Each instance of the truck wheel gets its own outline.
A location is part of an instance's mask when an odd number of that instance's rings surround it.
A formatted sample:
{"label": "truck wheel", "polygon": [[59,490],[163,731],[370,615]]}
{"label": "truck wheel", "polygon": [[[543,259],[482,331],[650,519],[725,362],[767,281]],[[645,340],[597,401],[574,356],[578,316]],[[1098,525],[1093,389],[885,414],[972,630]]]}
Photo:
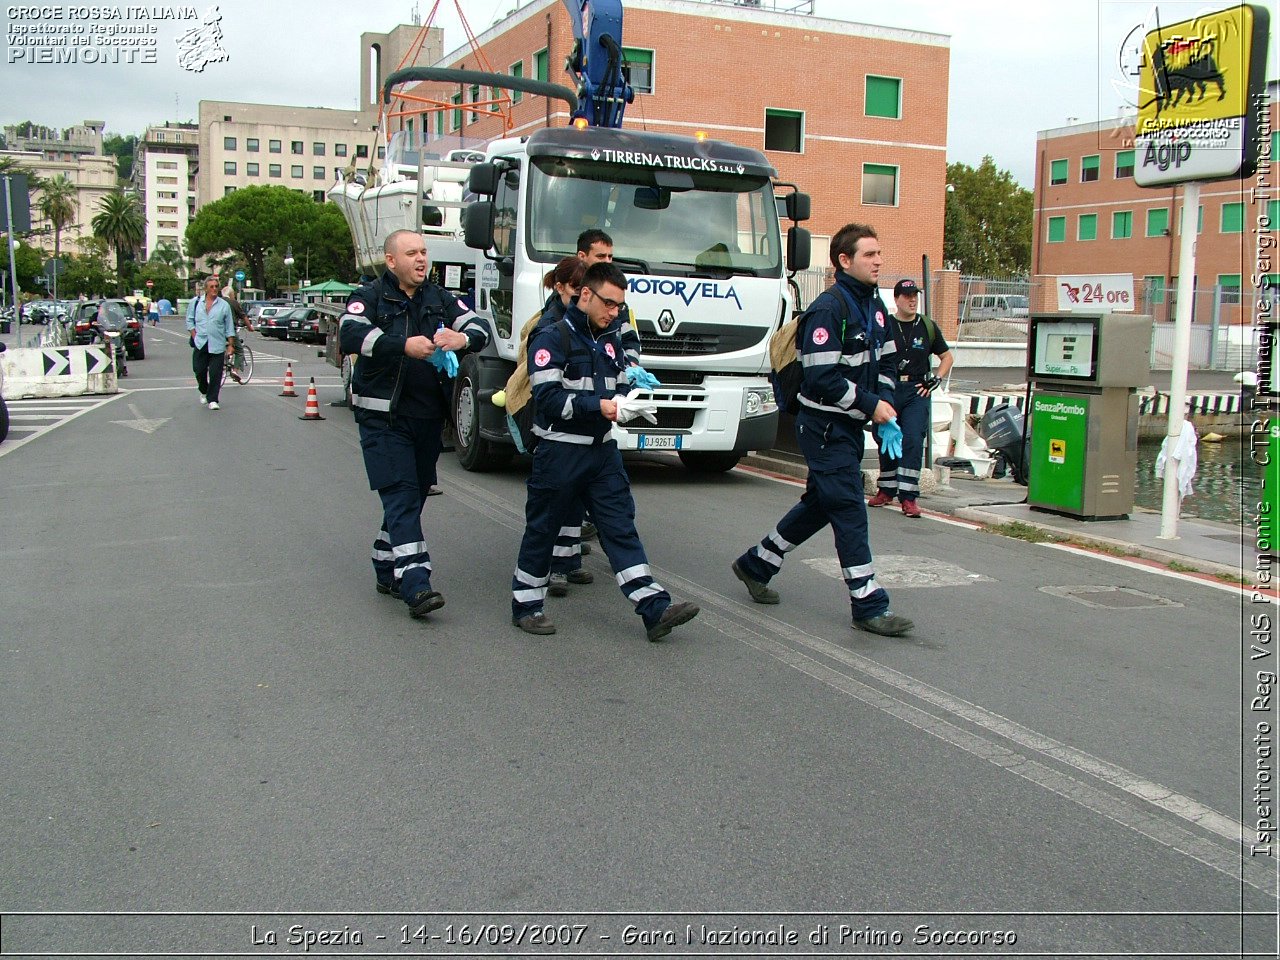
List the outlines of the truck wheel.
{"label": "truck wheel", "polygon": [[732,452],[691,451],[678,451],[678,455],[685,468],[692,472],[708,474],[723,473],[732,469],[739,463],[742,454]]}
{"label": "truck wheel", "polygon": [[465,470],[476,472],[484,472],[503,465],[511,459],[512,449],[494,444],[480,435],[479,364],[472,356],[463,359],[458,376],[454,395],[453,412],[458,460]]}
{"label": "truck wheel", "polygon": [[353,361],[351,355],[344,355],[342,360],[341,373],[344,400],[347,407],[351,408],[352,395],[351,384],[353,373]]}

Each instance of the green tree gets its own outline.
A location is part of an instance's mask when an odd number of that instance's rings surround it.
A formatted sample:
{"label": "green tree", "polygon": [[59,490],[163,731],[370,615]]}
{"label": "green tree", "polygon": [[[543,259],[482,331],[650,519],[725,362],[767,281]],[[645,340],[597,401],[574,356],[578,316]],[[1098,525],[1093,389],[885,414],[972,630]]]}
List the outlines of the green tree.
{"label": "green tree", "polygon": [[67,255],[64,259],[67,266],[64,272],[58,279],[59,297],[98,296],[106,293],[116,282],[116,278],[105,256],[100,253],[89,253],[80,255]]}
{"label": "green tree", "polygon": [[113,134],[104,138],[103,145],[104,154],[116,157],[118,179],[124,181],[130,178],[135,153],[139,138],[135,135],[123,136]]}
{"label": "green tree", "polygon": [[[325,205],[318,204],[307,195],[281,186],[250,186],[238,190],[202,208],[189,224],[186,234],[187,252],[192,257],[215,255],[214,262],[230,267],[239,258],[244,264],[253,287],[268,289],[267,264],[282,257],[287,246],[292,245],[295,262],[292,272],[294,280],[301,278],[307,254],[313,244],[311,271],[316,276],[317,257],[328,258],[335,243],[333,213],[341,223],[341,214]],[[344,256],[348,264],[355,261],[345,223],[342,230],[346,245]]]}
{"label": "green tree", "polygon": [[146,289],[145,284],[149,279],[153,285],[147,292],[148,298],[154,300],[166,298],[174,302],[185,293],[186,284],[178,275],[172,266],[158,261],[153,258],[144,264],[140,265],[135,276],[136,286]]}
{"label": "green tree", "polygon": [[947,164],[947,183],[952,189],[946,195],[944,246],[944,259],[967,274],[991,276],[1004,275],[1025,275],[1030,271],[1033,215],[1033,198],[1031,192],[1017,184],[1009,172],[997,169],[992,158],[986,155],[977,169],[961,163]]}
{"label": "green tree", "polygon": [[105,196],[99,206],[99,213],[92,218],[91,223],[94,234],[108,243],[115,250],[117,271],[121,292],[125,278],[124,259],[143,244],[145,229],[144,219],[135,198],[118,188]]}
{"label": "green tree", "polygon": [[[18,238],[14,248],[14,262],[19,290],[24,293],[44,295],[46,287],[36,281],[43,273],[43,259],[41,251]],[[8,235],[0,232],[0,251],[5,251],[4,270],[8,271],[7,250]],[[6,283],[6,293],[11,291]]]}
{"label": "green tree", "polygon": [[50,223],[54,231],[55,241],[54,256],[59,257],[61,253],[60,240],[62,230],[69,224],[74,222],[77,204],[77,188],[64,174],[44,183],[38,205],[40,212]]}

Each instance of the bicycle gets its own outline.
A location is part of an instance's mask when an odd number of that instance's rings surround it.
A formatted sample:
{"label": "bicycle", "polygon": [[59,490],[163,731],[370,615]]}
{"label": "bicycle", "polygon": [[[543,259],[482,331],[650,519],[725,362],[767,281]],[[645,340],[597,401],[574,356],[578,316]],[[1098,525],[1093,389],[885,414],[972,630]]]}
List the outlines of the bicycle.
{"label": "bicycle", "polygon": [[233,356],[228,362],[224,363],[222,383],[225,384],[226,380],[234,372],[238,377],[238,382],[242,385],[248,384],[252,376],[254,364],[254,358],[252,350],[244,341],[243,337],[239,335],[236,339],[236,345]]}

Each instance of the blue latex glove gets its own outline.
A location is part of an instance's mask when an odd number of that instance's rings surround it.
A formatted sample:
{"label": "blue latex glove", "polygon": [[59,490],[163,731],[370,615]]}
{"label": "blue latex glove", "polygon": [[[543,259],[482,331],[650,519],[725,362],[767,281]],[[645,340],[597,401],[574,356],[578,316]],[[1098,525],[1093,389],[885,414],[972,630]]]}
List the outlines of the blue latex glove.
{"label": "blue latex glove", "polygon": [[654,376],[645,370],[642,366],[636,365],[626,368],[625,377],[631,384],[644,390],[652,391],[662,385]]}
{"label": "blue latex glove", "polygon": [[448,377],[456,377],[459,367],[456,355],[452,350],[437,348],[430,356],[430,362],[440,370]]}
{"label": "blue latex glove", "polygon": [[902,431],[895,417],[890,420],[879,426],[880,452],[885,454],[894,459],[902,459]]}
{"label": "blue latex glove", "polygon": [[506,414],[507,427],[510,434],[519,453],[524,454],[529,453],[525,448],[521,439],[521,431],[512,414]]}

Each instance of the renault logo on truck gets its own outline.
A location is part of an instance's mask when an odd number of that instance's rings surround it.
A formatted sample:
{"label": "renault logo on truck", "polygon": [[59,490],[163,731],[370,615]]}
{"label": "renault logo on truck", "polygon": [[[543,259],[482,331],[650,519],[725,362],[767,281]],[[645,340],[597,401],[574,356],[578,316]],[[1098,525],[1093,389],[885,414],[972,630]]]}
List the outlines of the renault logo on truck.
{"label": "renault logo on truck", "polygon": [[673,331],[676,325],[676,321],[673,312],[669,309],[663,309],[659,315],[657,322],[658,331],[664,335],[670,335]]}

